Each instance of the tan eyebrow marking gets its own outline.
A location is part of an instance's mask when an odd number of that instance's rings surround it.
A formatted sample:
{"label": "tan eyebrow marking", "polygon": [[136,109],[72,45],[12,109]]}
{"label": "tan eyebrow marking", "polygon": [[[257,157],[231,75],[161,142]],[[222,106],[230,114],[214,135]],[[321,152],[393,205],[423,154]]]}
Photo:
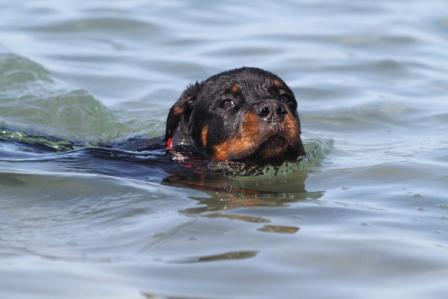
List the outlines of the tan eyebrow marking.
{"label": "tan eyebrow marking", "polygon": [[283,87],[283,83],[279,80],[275,79],[272,81],[274,87],[275,86],[276,88],[280,88]]}
{"label": "tan eyebrow marking", "polygon": [[237,83],[233,83],[231,87],[230,88],[231,93],[235,95],[239,93],[241,90],[241,86]]}

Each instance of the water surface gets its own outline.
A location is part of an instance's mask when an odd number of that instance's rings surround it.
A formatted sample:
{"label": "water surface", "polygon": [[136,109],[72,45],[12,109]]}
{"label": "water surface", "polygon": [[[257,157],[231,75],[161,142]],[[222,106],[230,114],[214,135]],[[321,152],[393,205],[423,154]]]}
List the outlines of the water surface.
{"label": "water surface", "polygon": [[284,298],[446,298],[448,267],[448,80],[448,4],[444,1],[377,1],[373,2],[295,1],[223,2],[194,0],[184,1],[44,1],[0,1],[0,126],[90,142],[102,142],[137,134],[149,137],[163,135],[166,112],[188,83],[204,79],[216,72],[245,65],[265,68],[283,77],[298,96],[305,143],[318,153],[307,165],[270,175],[204,182],[214,187],[232,186],[212,192],[195,185],[179,187],[174,180],[165,182],[166,175],[142,163],[123,163],[111,160],[89,160],[77,155],[43,161],[24,160],[17,148],[2,143],[0,167],[0,290],[1,298]]}

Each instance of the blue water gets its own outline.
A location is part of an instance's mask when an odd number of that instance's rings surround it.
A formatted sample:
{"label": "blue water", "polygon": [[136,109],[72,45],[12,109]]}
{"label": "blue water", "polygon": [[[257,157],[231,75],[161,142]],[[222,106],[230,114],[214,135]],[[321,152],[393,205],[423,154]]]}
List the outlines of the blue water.
{"label": "blue water", "polygon": [[448,274],[448,50],[448,4],[444,1],[293,1],[223,2],[194,0],[182,1],[24,1],[0,1],[0,127],[16,128],[90,143],[105,142],[136,134],[150,137],[162,135],[168,109],[187,85],[221,71],[245,65],[261,67],[280,75],[296,93],[306,146],[315,154],[306,164],[284,166],[277,175],[270,172],[263,176],[182,182],[142,163],[87,158],[81,154],[62,154],[62,158],[26,160],[18,147],[0,144],[0,267],[0,298],[377,298],[445,298],[448,291],[445,280]]}

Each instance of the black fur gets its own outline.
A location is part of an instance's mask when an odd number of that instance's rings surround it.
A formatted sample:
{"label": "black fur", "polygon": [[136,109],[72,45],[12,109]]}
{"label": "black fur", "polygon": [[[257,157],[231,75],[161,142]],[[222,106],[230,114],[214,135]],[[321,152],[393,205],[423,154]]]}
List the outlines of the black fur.
{"label": "black fur", "polygon": [[[199,153],[206,157],[212,157],[215,145],[231,138],[237,134],[246,112],[256,110],[256,105],[261,105],[266,100],[278,101],[279,105],[286,107],[290,110],[300,128],[299,118],[297,112],[297,103],[293,92],[281,78],[274,74],[258,68],[244,67],[227,71],[214,75],[202,82],[191,85],[185,90],[177,102],[173,106],[168,114],[165,141],[173,136],[173,149],[181,151],[187,149],[193,152]],[[208,136],[206,146],[201,141],[201,131],[206,125],[208,129]],[[303,147],[299,136],[299,143],[292,158],[304,154]],[[240,92],[234,93],[230,90],[235,83],[240,87]],[[173,112],[176,107],[182,107],[184,112],[180,115]],[[273,80],[281,83],[280,87],[273,86]],[[277,157],[277,160],[286,160],[287,157]],[[226,101],[231,101],[235,104],[229,105]],[[263,160],[257,162],[263,164]],[[287,158],[291,160],[291,155]]]}

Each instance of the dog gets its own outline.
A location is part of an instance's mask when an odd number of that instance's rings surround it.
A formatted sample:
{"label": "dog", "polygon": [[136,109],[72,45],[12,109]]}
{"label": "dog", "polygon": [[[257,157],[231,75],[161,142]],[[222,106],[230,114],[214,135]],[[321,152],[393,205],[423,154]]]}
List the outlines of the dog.
{"label": "dog", "polygon": [[301,136],[301,129],[299,117],[297,111],[297,102],[293,92],[281,78],[270,72],[255,67],[243,67],[216,74],[205,80],[188,86],[174,105],[170,109],[166,123],[166,131],[164,139],[166,149],[171,152],[190,152],[198,154],[212,161],[227,161],[240,162],[252,165],[280,164],[286,161],[294,160],[305,154]]}
{"label": "dog", "polygon": [[[255,67],[243,67],[215,74],[204,81],[189,85],[170,109],[167,118],[165,136],[150,139],[141,137],[128,138],[122,141],[94,146],[86,146],[81,143],[52,137],[22,133],[18,134],[3,130],[0,139],[4,145],[8,143],[14,145],[14,150],[0,151],[0,158],[12,158],[24,161],[36,160],[35,154],[47,154],[44,159],[74,164],[69,167],[78,170],[84,167],[85,171],[127,176],[134,177],[146,177],[145,173],[183,173],[186,168],[201,174],[209,170],[222,170],[223,168],[213,168],[209,165],[225,164],[224,173],[239,173],[234,171],[238,167],[246,169],[268,165],[279,165],[286,161],[294,161],[305,154],[301,136],[301,128],[297,108],[297,102],[293,92],[281,78],[270,72]],[[123,166],[123,162],[140,163],[129,170]],[[102,163],[107,158],[108,163]],[[59,152],[52,156],[52,152]],[[58,167],[63,164],[57,163]]]}

